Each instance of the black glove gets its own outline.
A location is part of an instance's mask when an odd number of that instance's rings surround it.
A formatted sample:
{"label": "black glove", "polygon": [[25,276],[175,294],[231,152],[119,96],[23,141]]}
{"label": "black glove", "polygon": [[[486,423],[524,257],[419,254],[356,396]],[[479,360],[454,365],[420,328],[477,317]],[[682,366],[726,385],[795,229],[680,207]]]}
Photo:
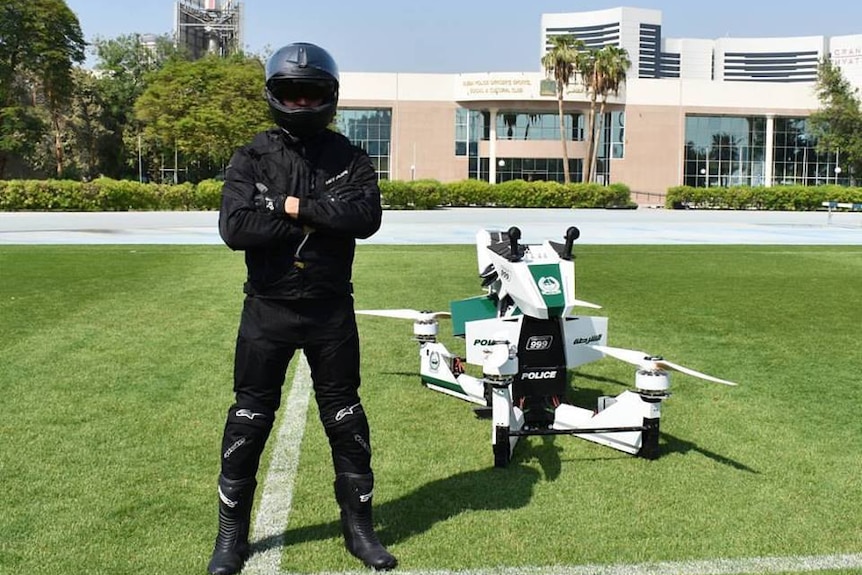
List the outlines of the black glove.
{"label": "black glove", "polygon": [[287,217],[285,210],[285,202],[288,195],[281,193],[274,193],[269,190],[267,186],[262,183],[255,183],[257,191],[252,198],[256,209],[261,212],[270,214],[279,217]]}

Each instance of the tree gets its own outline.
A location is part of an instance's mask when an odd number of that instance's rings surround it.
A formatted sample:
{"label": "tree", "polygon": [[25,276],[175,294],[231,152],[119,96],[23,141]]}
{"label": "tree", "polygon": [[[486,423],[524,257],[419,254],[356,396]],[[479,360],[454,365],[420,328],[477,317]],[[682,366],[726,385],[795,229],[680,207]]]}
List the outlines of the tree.
{"label": "tree", "polygon": [[570,183],[570,175],[567,142],[564,117],[563,102],[566,88],[575,77],[585,46],[583,42],[570,35],[559,35],[551,37],[551,48],[542,58],[541,62],[549,76],[552,76],[555,82],[560,128],[560,135],[563,157],[564,183]]}
{"label": "tree", "polygon": [[143,141],[154,154],[182,154],[187,162],[211,166],[213,174],[226,164],[235,149],[249,140],[255,133],[273,124],[263,96],[263,68],[260,60],[239,55],[227,59],[210,56],[191,62],[178,60],[170,62],[152,75],[148,86],[135,104],[135,118],[143,124]]}
{"label": "tree", "polygon": [[185,53],[176,47],[170,37],[166,35],[156,37],[154,42],[145,45],[140,34],[130,34],[111,39],[97,39],[94,43],[94,51],[97,58],[95,91],[102,108],[102,124],[107,132],[99,141],[100,172],[115,177],[127,175],[136,166],[137,154],[137,137],[141,129],[134,121],[134,103],[146,89],[148,77],[171,61],[186,58]]}
{"label": "tree", "polygon": [[816,151],[821,154],[838,154],[839,149],[843,164],[850,167],[850,173],[854,175],[862,172],[862,109],[857,91],[843,75],[840,68],[827,59],[823,59],[819,65],[817,82],[815,89],[822,107],[808,117],[809,132],[817,138]]}
{"label": "tree", "polygon": [[42,18],[37,27],[50,33],[30,41],[37,54],[35,72],[41,81],[45,104],[50,118],[56,164],[56,173],[59,178],[63,174],[64,164],[65,111],[74,93],[74,81],[72,76],[73,64],[83,62],[85,57],[84,50],[85,44],[77,17],[68,8],[63,1],[56,0],[42,0],[32,4],[37,8],[45,9],[36,15]]}
{"label": "tree", "polygon": [[[585,84],[590,97],[591,107],[588,142],[588,164],[584,170],[584,181],[588,182],[593,179],[597,161],[598,151],[598,122],[596,118],[603,119],[609,94],[618,95],[621,88],[625,83],[627,72],[631,66],[631,62],[625,49],[611,45],[606,45],[592,54],[590,58],[585,58],[581,60],[585,64],[582,73],[586,79]],[[601,98],[598,116],[595,115],[596,101]]]}
{"label": "tree", "polygon": [[24,67],[21,63],[28,56],[23,24],[26,18],[24,1],[6,3],[0,9],[0,178],[4,177],[9,159],[14,156],[27,157],[33,152],[35,141],[41,136],[42,124],[33,112],[33,100],[29,84],[23,74]]}
{"label": "tree", "polygon": [[102,175],[107,175],[103,169],[104,165],[105,150],[115,138],[115,134],[108,126],[105,120],[106,112],[98,78],[86,69],[80,68],[74,70],[75,89],[66,120],[70,143],[70,154],[69,159],[83,178],[90,179]]}
{"label": "tree", "polygon": [[34,109],[39,104],[47,113],[57,174],[62,174],[64,154],[63,142],[64,136],[63,113],[71,98],[73,91],[72,69],[74,64],[83,62],[85,43],[77,17],[62,0],[4,0],[0,10],[0,178],[4,175],[7,162],[11,156],[32,152],[36,147],[33,137],[42,132],[42,125]]}

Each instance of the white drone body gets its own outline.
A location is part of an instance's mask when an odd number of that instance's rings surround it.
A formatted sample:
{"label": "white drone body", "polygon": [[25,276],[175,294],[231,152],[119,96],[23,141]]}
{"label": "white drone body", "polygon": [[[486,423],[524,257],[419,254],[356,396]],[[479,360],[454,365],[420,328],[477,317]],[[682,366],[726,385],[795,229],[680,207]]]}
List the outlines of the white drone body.
{"label": "white drone body", "polygon": [[[577,306],[597,309],[601,307],[575,298],[575,271],[571,245],[580,233],[570,226],[562,244],[548,241],[532,245],[520,244],[520,229],[513,227],[506,232],[480,229],[477,236],[479,274],[486,292],[481,296],[451,302],[451,312],[425,312],[410,310],[361,310],[356,313],[414,320],[414,337],[419,343],[421,383],[429,389],[479,405],[477,412],[489,412],[492,421],[491,440],[495,466],[504,467],[510,462],[519,437],[530,435],[571,435],[651,460],[659,456],[659,425],[662,401],[669,396],[669,369],[725,385],[736,385],[642,352],[607,346],[608,318],[574,314]],[[568,387],[568,370],[609,355],[637,366],[634,389],[612,397],[601,397],[595,407],[579,407],[563,401]],[[437,340],[440,317],[451,317],[453,334],[465,338],[466,357],[455,355]],[[464,363],[482,367],[481,377],[466,373]]]}

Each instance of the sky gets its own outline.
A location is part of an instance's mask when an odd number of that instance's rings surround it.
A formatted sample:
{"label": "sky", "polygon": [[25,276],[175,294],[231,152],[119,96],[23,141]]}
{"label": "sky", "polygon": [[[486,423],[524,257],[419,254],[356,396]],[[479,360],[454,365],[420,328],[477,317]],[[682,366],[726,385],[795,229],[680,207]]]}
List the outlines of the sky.
{"label": "sky", "polygon": [[[713,3],[685,0],[611,1],[543,0],[244,0],[243,46],[247,52],[264,55],[292,41],[309,41],[328,49],[343,72],[466,73],[483,72],[519,72],[540,70],[541,15],[606,9],[624,6],[661,10],[664,38],[778,37],[862,34],[862,3],[857,0],[834,0],[814,3],[797,0],[725,0]],[[175,0],[65,0],[69,7],[78,17],[86,40],[108,39],[132,33],[167,35],[173,33]]]}

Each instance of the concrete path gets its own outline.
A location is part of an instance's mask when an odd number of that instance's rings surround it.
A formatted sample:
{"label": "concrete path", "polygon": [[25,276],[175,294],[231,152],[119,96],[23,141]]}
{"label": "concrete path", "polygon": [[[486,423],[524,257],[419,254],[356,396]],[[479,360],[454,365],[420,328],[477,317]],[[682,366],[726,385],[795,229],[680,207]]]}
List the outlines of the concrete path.
{"label": "concrete path", "polygon": [[[574,224],[582,231],[578,244],[714,244],[862,245],[862,212],[789,212],[668,210],[662,209],[612,210],[524,209],[487,208],[455,208],[429,211],[385,211],[381,231],[362,243],[379,244],[472,244],[477,230],[486,228],[507,229],[513,225],[521,228],[523,242],[530,243],[562,237],[567,227]],[[110,212],[88,213],[0,212],[0,245],[19,244],[221,244],[217,229],[218,214],[214,212]]]}

